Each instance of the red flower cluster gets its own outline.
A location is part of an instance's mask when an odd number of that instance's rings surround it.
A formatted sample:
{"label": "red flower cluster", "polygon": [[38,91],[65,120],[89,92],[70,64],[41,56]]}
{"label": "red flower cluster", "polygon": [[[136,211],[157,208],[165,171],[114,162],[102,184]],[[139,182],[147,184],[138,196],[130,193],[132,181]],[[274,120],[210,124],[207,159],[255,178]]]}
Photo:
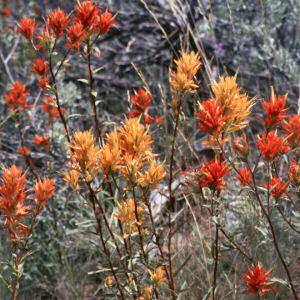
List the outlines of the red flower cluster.
{"label": "red flower cluster", "polygon": [[263,185],[265,188],[270,190],[270,193],[274,198],[279,199],[285,191],[287,188],[289,184],[289,182],[285,183],[278,178],[277,177],[273,177],[270,181],[269,184],[269,188],[267,185],[263,184]]}
{"label": "red flower cluster", "polygon": [[147,92],[143,89],[139,89],[138,94],[135,94],[131,96],[131,101],[134,106],[138,112],[143,112],[148,109],[149,106],[151,102],[151,94]]}
{"label": "red flower cluster", "polygon": [[34,139],[34,143],[39,146],[42,146],[46,148],[49,148],[49,137],[47,136],[40,136],[42,137],[36,136]]}
{"label": "red flower cluster", "polygon": [[[33,34],[37,27],[34,19],[26,18],[22,19],[17,31],[30,40],[35,49],[43,48],[44,49],[53,47],[54,40],[63,36],[66,29],[67,35],[67,43],[64,45],[68,48],[73,48],[74,50],[78,50],[82,42],[82,40],[92,35],[97,35],[97,37],[106,33],[116,24],[116,22],[112,14],[108,12],[101,13],[101,11],[93,1],[86,1],[81,4],[79,0],[75,9],[76,13],[74,17],[74,21],[72,25],[65,29],[71,21],[71,14],[66,14],[62,9],[56,9],[51,13],[47,15],[47,21],[44,26],[42,34],[36,34],[36,38],[40,41],[38,45],[34,46],[33,41]],[[39,86],[43,86],[42,82]]]}
{"label": "red flower cluster", "polygon": [[18,148],[18,150],[17,150],[20,154],[24,156],[29,154],[29,148],[25,146],[22,148]]}
{"label": "red flower cluster", "polygon": [[263,133],[261,138],[259,137],[257,141],[257,145],[258,147],[262,152],[265,156],[267,160],[271,160],[275,158],[277,156],[287,152],[291,149],[290,148],[286,143],[286,141],[281,138],[277,136],[277,131],[272,131],[267,134]]}
{"label": "red flower cluster", "polygon": [[236,175],[236,178],[240,181],[243,186],[248,186],[251,181],[252,176],[250,171],[245,167],[243,168],[238,169],[239,174]]}
{"label": "red flower cluster", "polygon": [[287,116],[283,114],[289,109],[284,109],[284,108],[286,101],[286,99],[287,95],[281,96],[276,95],[272,89],[272,91],[270,101],[271,102],[265,102],[267,101],[262,102],[262,104],[267,114],[267,117],[264,122],[266,128],[269,129],[274,126],[277,125],[281,125],[283,119],[287,117]]}
{"label": "red flower cluster", "polygon": [[44,76],[46,77],[40,76],[38,79],[38,83],[36,85],[40,87],[41,89],[46,90],[48,89],[49,85],[49,76]]}
{"label": "red flower cluster", "polygon": [[41,42],[35,47],[38,49],[43,48],[44,52],[48,46],[49,48],[53,40],[54,42],[55,36],[55,35],[52,29],[48,27],[47,22],[43,27],[43,29],[42,34],[36,34],[35,37]]}
{"label": "red flower cluster", "polygon": [[86,1],[82,3],[79,2],[79,3],[76,8],[76,10],[77,14],[75,15],[74,20],[82,24],[84,29],[85,29],[93,25],[95,22],[100,11],[92,1]]}
{"label": "red flower cluster", "polygon": [[11,10],[8,8],[10,7],[4,6],[1,13],[3,17],[10,17],[11,15]]}
{"label": "red flower cluster", "polygon": [[113,17],[112,14],[106,11],[98,16],[97,17],[96,23],[97,25],[97,31],[99,31],[99,33],[103,35],[103,34],[107,33],[110,29],[112,27],[116,24],[116,22]]}
{"label": "red flower cluster", "polygon": [[87,1],[78,4],[76,8],[76,14],[74,20],[78,22],[83,25],[83,27],[87,32],[96,34],[100,34],[102,35],[108,32],[110,28],[114,26],[116,23],[111,13],[107,12],[101,13],[101,10],[91,1]]}
{"label": "red flower cluster", "polygon": [[31,41],[32,41],[34,31],[38,28],[38,25],[35,25],[35,20],[30,18],[24,18],[23,20],[22,18],[20,25],[18,25],[18,27],[17,32],[18,32],[26,38]]}
{"label": "red flower cluster", "polygon": [[222,162],[220,158],[214,161],[213,160],[207,163],[202,162],[200,167],[196,170],[197,177],[196,178],[199,187],[208,187],[214,191],[217,190],[219,194],[220,193],[222,188],[223,190],[226,186],[223,181],[223,177],[229,173],[232,169]]}
{"label": "red flower cluster", "polygon": [[141,115],[145,123],[145,124],[149,124],[153,122],[158,123],[162,123],[162,117],[155,118],[155,119],[148,114],[149,106],[151,102],[151,94],[144,90],[144,89],[140,88],[137,94],[132,95],[131,98],[131,102],[135,108],[136,110],[133,111],[126,114],[131,118],[132,117],[137,117]]}
{"label": "red flower cluster", "polygon": [[247,284],[248,289],[245,291],[250,292],[259,293],[263,296],[265,292],[270,291],[272,290],[270,289],[263,288],[269,286],[274,283],[272,282],[268,282],[267,279],[272,271],[273,270],[271,270],[264,272],[264,269],[262,265],[261,267],[259,263],[254,269],[253,265],[251,269],[247,266],[248,270],[248,274],[242,274]]}
{"label": "red flower cluster", "polygon": [[219,103],[214,99],[208,99],[207,101],[203,101],[199,106],[199,112],[196,112],[195,115],[198,116],[198,121],[200,125],[201,126],[197,126],[197,128],[208,133],[209,134],[214,135],[218,135],[222,132],[222,128],[224,125],[227,118],[227,117],[223,115],[224,109],[220,107]]}
{"label": "red flower cluster", "polygon": [[[59,112],[54,99],[50,97],[46,97],[45,96],[44,101],[42,104],[42,110],[43,110],[48,113],[49,117],[48,125],[52,123],[53,121],[53,119],[59,119]],[[62,113],[65,114],[65,109],[61,109]]]}
{"label": "red flower cluster", "polygon": [[68,35],[67,38],[67,43],[65,46],[68,48],[72,48],[76,50],[78,50],[80,46],[83,39],[87,37],[87,34],[85,30],[83,25],[79,23],[73,23],[71,26],[66,29]]}
{"label": "red flower cluster", "polygon": [[300,147],[300,116],[298,115],[294,115],[292,116],[288,116],[289,120],[284,122],[283,126],[283,131],[286,133],[287,137],[287,141],[288,141],[290,146],[294,149],[295,148]]}
{"label": "red flower cluster", "polygon": [[49,71],[49,68],[47,63],[44,58],[40,58],[42,59],[33,59],[34,64],[33,66],[34,70],[30,70],[30,72],[43,76]]}
{"label": "red flower cluster", "polygon": [[64,11],[60,9],[55,9],[55,10],[52,14],[48,14],[47,17],[49,27],[52,29],[56,36],[56,37],[60,37],[64,35],[63,31],[70,21],[70,16],[64,13]]}
{"label": "red flower cluster", "polygon": [[11,111],[15,111],[17,112],[25,110],[26,108],[30,108],[32,106],[26,105],[27,99],[26,101],[26,97],[30,91],[31,90],[26,90],[22,83],[20,82],[15,82],[13,86],[10,86],[10,93],[4,95],[5,99],[8,106]]}

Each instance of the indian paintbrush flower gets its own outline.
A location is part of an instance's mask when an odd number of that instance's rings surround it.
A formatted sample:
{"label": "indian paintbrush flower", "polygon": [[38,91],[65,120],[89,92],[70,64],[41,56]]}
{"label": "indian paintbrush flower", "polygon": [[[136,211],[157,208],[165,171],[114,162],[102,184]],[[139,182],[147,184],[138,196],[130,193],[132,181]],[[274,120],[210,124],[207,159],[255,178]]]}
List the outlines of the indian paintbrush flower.
{"label": "indian paintbrush flower", "polygon": [[37,29],[38,25],[35,25],[35,19],[28,18],[24,18],[23,20],[22,18],[20,25],[18,25],[18,27],[17,32],[18,32],[30,41],[32,41],[34,31]]}
{"label": "indian paintbrush flower", "polygon": [[49,136],[36,136],[34,139],[34,143],[39,146],[42,146],[47,149],[48,147],[49,149]]}
{"label": "indian paintbrush flower", "polygon": [[269,129],[277,125],[281,125],[283,119],[288,117],[284,114],[288,109],[289,108],[284,109],[284,108],[286,101],[287,94],[283,96],[276,95],[274,92],[273,88],[271,88],[271,93],[270,102],[264,101],[262,102],[262,106],[263,106],[267,114],[267,116],[265,120],[264,119],[264,124],[267,129]]}
{"label": "indian paintbrush flower", "polygon": [[182,51],[181,56],[178,60],[174,60],[178,70],[170,72],[170,77],[169,82],[173,89],[181,93],[192,92],[199,87],[195,82],[194,78],[199,69],[201,65],[200,58],[194,51],[189,52],[191,53],[183,52]]}
{"label": "indian paintbrush flower", "polygon": [[200,167],[196,170],[196,179],[198,186],[203,187],[207,187],[213,190],[213,191],[217,190],[219,194],[220,193],[222,188],[223,190],[226,186],[223,181],[224,176],[226,176],[232,169],[227,165],[222,162],[220,158],[219,158],[206,163],[202,162]]}
{"label": "indian paintbrush flower", "polygon": [[285,191],[287,188],[289,184],[289,182],[286,182],[286,183],[282,181],[278,178],[277,177],[273,177],[270,181],[269,184],[269,188],[267,184],[263,184],[263,187],[270,190],[270,193],[274,198],[279,199]]}
{"label": "indian paintbrush flower", "polygon": [[94,145],[95,143],[95,138],[89,130],[84,132],[76,132],[73,134],[74,140],[73,138],[73,143],[68,143],[69,149],[68,153],[71,157],[71,163],[70,169],[75,170],[80,173],[81,173],[86,182],[92,181],[97,174],[100,167],[99,162],[98,164],[99,147]]}
{"label": "indian paintbrush flower", "polygon": [[82,24],[84,29],[89,27],[93,25],[95,22],[99,13],[99,8],[91,1],[87,1],[80,3],[76,6],[75,11],[76,9],[76,14],[74,18],[74,20]]}
{"label": "indian paintbrush flower", "polygon": [[221,134],[222,131],[227,117],[223,115],[224,109],[225,108],[221,108],[219,104],[216,100],[212,99],[208,99],[207,101],[203,101],[202,103],[198,102],[199,112],[194,113],[198,117],[197,120],[200,125],[196,127],[199,129],[212,135],[217,135]]}
{"label": "indian paintbrush flower", "polygon": [[268,282],[268,279],[267,279],[272,271],[273,270],[271,270],[264,272],[264,267],[259,264],[257,264],[255,268],[252,265],[251,269],[247,266],[248,270],[248,274],[242,274],[247,284],[247,288],[249,288],[245,291],[250,292],[259,293],[263,296],[265,292],[273,290],[265,287],[267,287],[274,283],[272,282]]}
{"label": "indian paintbrush flower", "polygon": [[258,137],[257,144],[258,147],[265,156],[267,160],[272,160],[281,155],[289,151],[290,147],[287,145],[286,140],[284,140],[280,137],[277,136],[277,131],[272,131],[267,134],[267,135],[263,132],[262,137]]}
{"label": "indian paintbrush flower", "polygon": [[2,184],[0,188],[0,209],[3,213],[5,218],[4,227],[8,232],[12,241],[20,241],[20,234],[24,236],[27,234],[28,228],[27,226],[21,223],[24,216],[32,214],[29,210],[32,208],[29,206],[25,206],[24,201],[26,197],[27,192],[25,188],[26,180],[26,174],[22,175],[22,170],[14,165],[9,168],[4,168],[3,173]]}
{"label": "indian paintbrush flower", "polygon": [[53,13],[47,15],[48,25],[53,31],[55,33],[56,37],[60,37],[64,35],[63,31],[70,21],[70,16],[64,13],[64,11],[60,9],[55,9]]}
{"label": "indian paintbrush flower", "polygon": [[[136,205],[133,199],[127,199],[126,201],[122,200],[118,205],[118,212],[115,213],[114,216],[125,225],[125,229],[123,233],[123,237],[126,238],[133,233],[138,231],[138,227],[136,226],[141,226],[145,220],[145,217],[143,216],[144,210],[143,206],[139,205],[135,206]],[[139,221],[137,221],[136,214],[136,210],[138,215]]]}
{"label": "indian paintbrush flower", "polygon": [[240,130],[245,127],[249,122],[248,120],[244,120],[251,114],[251,108],[253,105],[253,100],[248,100],[248,96],[244,93],[240,93],[241,89],[236,82],[236,77],[231,77],[221,77],[218,83],[212,86],[212,90],[215,96],[216,101],[217,101],[223,110],[224,108],[223,115],[227,117],[225,126],[224,131],[230,133],[235,131]]}
{"label": "indian paintbrush flower", "polygon": [[161,266],[154,271],[152,272],[149,268],[148,271],[149,273],[152,281],[155,286],[160,286],[165,280],[166,282],[166,278],[164,278],[165,272],[162,268]]}
{"label": "indian paintbrush flower", "polygon": [[236,175],[236,178],[240,181],[243,186],[249,186],[250,181],[251,183],[251,177],[252,179],[251,172],[246,168],[248,167],[246,167],[238,169],[239,174]]}
{"label": "indian paintbrush flower", "polygon": [[27,109],[25,108],[29,108],[32,106],[26,105],[27,101],[26,96],[29,94],[30,90],[26,90],[22,83],[20,82],[15,82],[13,86],[10,86],[10,90],[9,94],[5,94],[4,96],[6,100],[6,103],[11,111],[14,111],[18,113],[18,112]]}
{"label": "indian paintbrush flower", "polygon": [[43,76],[49,71],[49,68],[47,63],[44,58],[40,58],[42,59],[34,59],[33,61],[34,63],[33,68],[35,69],[31,70],[30,71],[30,72]]}
{"label": "indian paintbrush flower", "polygon": [[72,48],[76,50],[78,50],[81,44],[82,40],[86,38],[87,36],[87,34],[85,30],[84,31],[84,26],[80,23],[73,23],[71,26],[66,29],[67,35],[67,43],[65,46],[68,48]]}

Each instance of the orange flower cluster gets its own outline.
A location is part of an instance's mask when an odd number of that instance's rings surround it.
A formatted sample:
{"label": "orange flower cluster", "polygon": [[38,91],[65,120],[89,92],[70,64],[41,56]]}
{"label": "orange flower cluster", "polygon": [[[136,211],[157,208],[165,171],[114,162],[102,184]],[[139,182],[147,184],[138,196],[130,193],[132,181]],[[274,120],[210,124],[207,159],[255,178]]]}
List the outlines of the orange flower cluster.
{"label": "orange flower cluster", "polygon": [[284,140],[280,137],[277,136],[277,131],[272,131],[267,134],[267,135],[263,132],[262,137],[258,137],[257,144],[258,147],[265,156],[267,160],[271,160],[275,159],[279,156],[289,151],[290,147],[287,145],[286,140]]}
{"label": "orange flower cluster", "polygon": [[46,23],[43,27],[43,30],[41,34],[36,34],[35,36],[38,41],[39,39],[39,44],[37,45],[36,46],[37,49],[43,48],[44,52],[46,49],[47,48],[51,48],[53,44],[55,39],[55,35],[52,29],[48,27],[50,26]]}
{"label": "orange flower cluster", "polygon": [[274,198],[279,199],[285,191],[287,188],[289,184],[289,182],[285,183],[278,178],[277,177],[273,177],[270,181],[269,184],[269,188],[267,185],[263,184],[263,185],[265,188],[270,190],[270,193]]}
{"label": "orange flower cluster", "polygon": [[5,6],[4,6],[1,12],[2,16],[5,17],[10,17],[11,15],[11,11],[9,7]]}
{"label": "orange flower cluster", "polygon": [[75,142],[68,144],[71,149],[69,153],[71,157],[71,164],[70,168],[73,172],[65,176],[65,180],[70,183],[73,187],[77,186],[79,175],[76,173],[80,173],[86,181],[91,181],[97,174],[100,168],[105,178],[114,172],[119,170],[130,186],[134,186],[139,185],[146,188],[153,188],[165,177],[166,173],[161,165],[155,162],[155,154],[152,153],[151,145],[153,141],[148,134],[147,130],[140,122],[138,118],[132,118],[125,121],[124,126],[115,128],[117,129],[111,132],[106,135],[106,142],[101,148],[94,146],[95,140],[94,136],[88,131],[83,133],[75,132],[74,135]]}
{"label": "orange flower cluster", "polygon": [[[147,130],[140,122],[138,118],[133,118],[126,121],[124,127],[119,127],[118,130],[119,133],[120,159],[121,164],[119,168],[122,174],[131,186],[139,185],[147,187],[153,188],[165,177],[166,173],[161,165],[152,162],[156,156],[152,152],[151,144],[154,142],[149,135]],[[150,165],[147,172],[146,165]],[[149,181],[151,176],[151,181]]]}
{"label": "orange flower cluster", "polygon": [[261,267],[258,263],[256,267],[252,266],[251,269],[247,266],[248,270],[248,274],[242,274],[247,284],[248,289],[245,291],[250,292],[259,293],[263,296],[265,292],[270,291],[273,289],[266,288],[264,288],[269,286],[274,283],[272,282],[268,282],[267,278],[273,270],[271,270],[264,272],[264,269],[262,265]]}
{"label": "orange flower cluster", "polygon": [[17,113],[31,107],[32,106],[26,105],[27,101],[26,97],[30,91],[31,90],[26,90],[22,83],[20,82],[15,82],[13,86],[10,86],[10,90],[9,94],[5,94],[4,96],[6,100],[6,103],[11,111],[13,111]]}
{"label": "orange flower cluster", "polygon": [[99,13],[99,10],[95,4],[91,1],[86,1],[82,3],[80,3],[80,1],[75,10],[77,12],[75,17],[74,20],[81,23],[84,28],[86,28],[90,27],[94,24]]}
{"label": "orange flower cluster", "polygon": [[289,109],[284,109],[284,108],[286,101],[287,94],[283,96],[279,96],[275,94],[273,88],[271,88],[271,95],[270,102],[263,101],[262,104],[267,114],[267,116],[264,122],[265,128],[269,129],[277,125],[281,125],[282,124],[282,120],[288,116],[284,115],[284,113]]}
{"label": "orange flower cluster", "polygon": [[[26,174],[22,175],[22,170],[14,165],[8,169],[4,169],[3,172],[2,184],[0,188],[0,209],[3,213],[5,218],[4,229],[8,231],[11,241],[20,241],[20,235],[26,236],[29,228],[21,222],[24,216],[32,214],[31,213],[32,206],[24,206],[24,201],[27,196],[27,191],[25,190],[26,178]],[[36,197],[27,197],[35,202],[35,206],[32,208],[35,215],[39,214],[45,206],[46,201],[54,195],[54,180],[46,178],[42,181],[38,181],[34,187]]]}
{"label": "orange flower cluster", "polygon": [[10,235],[11,241],[18,240],[20,234],[24,236],[27,234],[28,227],[22,224],[21,222],[24,216],[32,214],[29,211],[31,207],[24,205],[24,200],[26,196],[25,183],[26,185],[26,176],[22,174],[22,170],[13,165],[8,169],[4,169],[3,172],[2,184],[0,188],[0,193],[3,197],[0,197],[0,208],[3,213],[5,218],[4,229],[8,231]]}
{"label": "orange flower cluster", "polygon": [[107,276],[104,280],[106,286],[110,288],[112,287],[114,280],[115,279],[111,276]]}
{"label": "orange flower cluster", "polygon": [[148,271],[149,273],[154,285],[157,286],[161,285],[165,280],[166,282],[166,278],[164,278],[165,272],[162,268],[163,267],[158,267],[153,273],[149,268]]}
{"label": "orange flower cluster", "polygon": [[144,296],[140,296],[139,299],[140,300],[149,300],[153,299],[151,298],[152,288],[150,287],[146,287],[148,288],[145,288]]}
{"label": "orange flower cluster", "polygon": [[[92,131],[86,131],[84,132],[76,132],[73,134],[74,138],[74,143],[68,143],[69,149],[68,153],[71,157],[71,164],[70,169],[74,171],[68,176],[65,176],[65,180],[69,182],[72,186],[77,184],[80,173],[86,182],[90,182],[97,176],[100,166],[98,157],[99,153],[99,147],[94,145],[95,141],[95,138],[91,132]],[[77,182],[75,181],[77,177]]]}
{"label": "orange flower cluster", "polygon": [[37,197],[31,197],[35,204],[35,213],[38,214],[45,208],[46,202],[49,199],[53,196],[55,190],[54,185],[54,181],[53,179],[49,179],[46,177],[42,180],[44,181],[38,180],[38,182],[33,186],[36,196]]}
{"label": "orange flower cluster", "polygon": [[220,79],[219,83],[212,86],[212,90],[215,96],[215,99],[209,99],[198,104],[199,111],[195,113],[199,124],[198,128],[202,131],[206,132],[209,136],[209,140],[202,143],[212,147],[217,147],[230,139],[226,135],[243,128],[250,122],[246,119],[251,112],[251,108],[253,105],[253,100],[248,100],[248,95],[239,92],[241,91],[236,82],[236,77],[226,77]]}
{"label": "orange flower cluster", "polygon": [[127,199],[126,201],[122,200],[120,204],[118,204],[118,210],[120,211],[115,213],[114,216],[124,224],[125,224],[125,229],[123,232],[123,237],[126,238],[130,235],[138,231],[138,226],[140,226],[144,223],[145,219],[143,215],[144,211],[145,210],[143,206],[139,205],[136,206],[139,221],[137,221],[135,211],[135,203],[133,199]]}
{"label": "orange flower cluster", "polygon": [[248,96],[244,93],[240,93],[241,89],[238,86],[236,82],[236,77],[224,77],[226,78],[221,78],[218,84],[212,86],[212,90],[218,103],[223,110],[223,114],[227,117],[224,132],[226,131],[228,133],[240,130],[245,127],[249,122],[248,120],[244,120],[251,114],[251,108],[253,105],[253,100],[248,100]]}
{"label": "orange flower cluster", "polygon": [[170,78],[169,81],[172,87],[173,87],[173,91],[177,91],[182,94],[188,93],[192,92],[199,87],[194,81],[194,77],[195,77],[201,65],[200,57],[192,51],[190,53],[182,52],[181,56],[178,60],[174,60],[175,64],[176,64],[177,68],[176,72],[172,71],[170,74]]}

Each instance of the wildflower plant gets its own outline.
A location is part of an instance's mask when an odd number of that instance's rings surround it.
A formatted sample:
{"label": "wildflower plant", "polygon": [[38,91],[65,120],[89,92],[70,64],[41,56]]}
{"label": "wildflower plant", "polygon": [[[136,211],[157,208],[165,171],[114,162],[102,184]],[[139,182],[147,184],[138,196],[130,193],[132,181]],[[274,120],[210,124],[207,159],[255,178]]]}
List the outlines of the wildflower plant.
{"label": "wildflower plant", "polygon": [[[38,95],[34,101],[32,94],[21,81],[14,81],[3,96],[18,131],[19,146],[14,149],[26,164],[26,172],[15,165],[3,169],[0,191],[0,209],[3,215],[2,229],[5,230],[12,257],[8,265],[11,270],[11,277],[7,279],[1,275],[14,300],[18,297],[20,279],[24,261],[31,254],[29,241],[42,211],[48,211],[48,204],[54,194],[54,180],[42,174],[55,174],[59,183],[56,188],[67,197],[76,197],[84,211],[85,238],[95,250],[92,256],[92,267],[85,273],[101,282],[94,295],[119,299],[182,299],[188,295],[198,299],[224,299],[225,289],[221,289],[225,278],[231,283],[232,270],[245,280],[245,288],[231,286],[229,294],[240,295],[250,292],[260,297],[270,294],[275,297],[282,292],[295,299],[299,299],[290,255],[282,250],[280,226],[299,234],[293,217],[299,210],[294,199],[300,189],[299,142],[300,126],[299,115],[288,114],[287,95],[280,96],[271,88],[270,101],[262,101],[265,117],[260,119],[261,128],[253,140],[250,121],[254,105],[259,105],[255,97],[251,99],[238,83],[238,75],[221,77],[217,81],[211,78],[211,88],[200,85],[200,70],[207,68],[206,59],[194,51],[182,50],[176,57],[168,75],[170,107],[156,118],[155,93],[145,84],[128,94],[130,99],[129,112],[113,120],[105,120],[95,83],[95,76],[103,67],[96,64],[101,55],[102,39],[117,23],[116,16],[99,6],[95,1],[78,1],[70,13],[59,8],[47,13],[41,25],[33,18],[25,18],[18,23],[17,32],[29,43],[34,57],[29,70],[35,82]],[[86,112],[90,109],[88,118],[66,103],[60,83],[75,56],[85,67],[77,81],[84,87],[88,97],[83,99]],[[203,144],[211,151],[212,157],[200,157],[195,145],[185,135],[191,127],[196,136],[201,135]],[[53,217],[55,230],[59,233],[59,222],[69,204],[68,199],[61,210],[52,203],[48,213]],[[285,279],[272,278],[260,262],[264,256],[262,247],[277,255],[265,264]],[[30,139],[27,130],[31,112],[40,111],[45,119],[41,120],[43,125],[32,129]],[[166,202],[167,209],[157,213],[152,195],[157,195]],[[68,268],[68,255],[58,246],[60,270]],[[196,279],[194,272],[197,268],[201,268],[201,290],[194,289]],[[40,149],[48,159],[39,164],[33,149]],[[234,199],[242,199],[242,212],[232,210]],[[166,153],[157,153],[157,140],[164,139]],[[254,220],[258,233],[248,233],[244,228]],[[210,90],[210,99],[201,99],[198,88]],[[229,273],[225,277],[225,260],[234,257]],[[186,111],[189,101],[193,101],[193,117],[189,118]],[[235,229],[228,221],[228,216],[235,220],[242,214]],[[72,291],[74,297],[80,298],[76,282]],[[264,239],[259,243],[252,237],[264,234]],[[56,128],[61,127],[60,139],[55,138]],[[79,225],[72,223],[73,231],[77,234]],[[192,278],[183,275],[190,267]],[[250,209],[243,215],[243,206]],[[282,281],[287,288],[279,289]],[[243,267],[235,268],[242,261]],[[60,239],[65,232],[61,230]]]}

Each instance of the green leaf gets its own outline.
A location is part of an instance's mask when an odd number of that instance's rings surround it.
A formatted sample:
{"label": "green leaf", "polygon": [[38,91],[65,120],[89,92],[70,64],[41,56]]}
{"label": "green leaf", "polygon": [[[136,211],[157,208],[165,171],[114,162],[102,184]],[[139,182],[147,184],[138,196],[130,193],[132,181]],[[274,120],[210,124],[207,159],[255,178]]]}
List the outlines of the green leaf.
{"label": "green leaf", "polygon": [[[105,272],[111,272],[111,269],[109,268],[104,268],[106,269],[102,269],[94,271],[88,272],[89,275],[97,274]],[[116,271],[119,269],[115,268],[113,269]]]}
{"label": "green leaf", "polygon": [[285,286],[286,288],[290,289],[290,285],[288,281],[278,278],[274,277],[273,277],[268,281],[278,283]]}
{"label": "green leaf", "polygon": [[82,79],[78,79],[77,81],[87,84],[89,84],[89,81],[87,79],[81,78]]}
{"label": "green leaf", "polygon": [[93,71],[93,74],[95,74],[101,70],[105,68],[103,67],[104,66],[100,67]]}

